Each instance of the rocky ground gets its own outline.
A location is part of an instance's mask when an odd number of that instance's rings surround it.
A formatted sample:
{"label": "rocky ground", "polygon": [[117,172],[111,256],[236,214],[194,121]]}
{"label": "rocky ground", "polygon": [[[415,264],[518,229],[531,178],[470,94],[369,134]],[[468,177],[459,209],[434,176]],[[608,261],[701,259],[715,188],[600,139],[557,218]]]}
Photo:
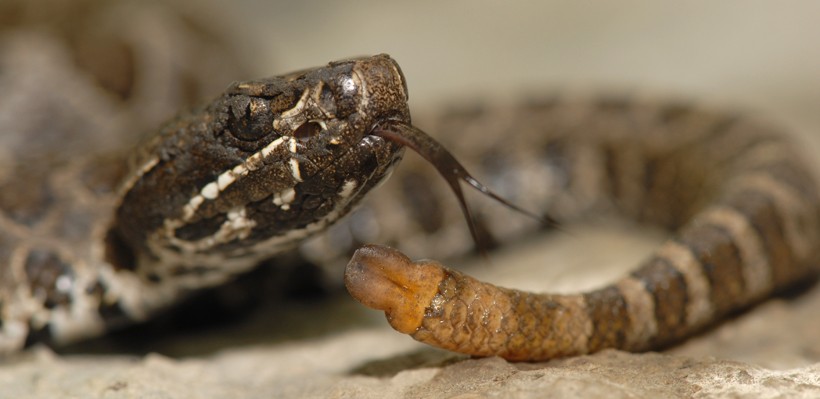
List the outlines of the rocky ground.
{"label": "rocky ground", "polygon": [[[684,343],[659,353],[631,354],[614,351],[541,363],[509,363],[497,358],[473,359],[427,348],[391,330],[381,315],[362,308],[341,291],[313,301],[278,301],[230,323],[175,334],[134,338],[143,332],[59,354],[41,346],[0,363],[0,398],[366,398],[599,397],[650,398],[663,397],[820,398],[820,287],[811,285],[768,301]],[[535,8],[511,5],[421,2],[413,7],[374,1],[357,7],[308,2],[261,2],[243,0],[230,9],[211,14],[223,25],[234,25],[238,40],[253,58],[254,74],[265,75],[357,54],[388,52],[401,62],[409,82],[413,109],[432,109],[439,99],[547,87],[595,89],[601,86],[679,94],[699,100],[754,109],[794,130],[812,154],[820,153],[819,81],[820,55],[812,38],[820,36],[817,2],[795,1],[790,8],[776,3],[738,1],[676,4],[635,1],[589,5],[549,1]],[[586,289],[614,278],[646,254],[659,238],[619,228],[587,226],[493,256],[491,261],[458,267],[503,286],[562,291]]]}
{"label": "rocky ground", "polygon": [[[815,286],[768,301],[685,343],[658,353],[631,354],[617,351],[606,351],[588,356],[537,363],[510,363],[498,358],[475,359],[427,348],[390,329],[381,315],[363,308],[342,294],[307,302],[288,301],[257,310],[240,322],[150,339],[139,348],[163,353],[117,354],[133,340],[145,340],[131,333],[78,352],[58,355],[40,346],[0,365],[0,398],[344,398],[381,398],[588,397],[639,398],[674,397],[808,398],[820,396],[820,318],[816,317],[820,292]],[[492,257],[493,265],[516,265],[502,271],[483,261],[464,268],[480,276],[515,286],[539,285],[532,280],[545,281],[544,287],[559,291],[599,284],[639,257],[657,241],[651,237],[624,234],[623,229],[576,227],[572,236],[564,235],[535,242]],[[526,271],[538,262],[546,262],[533,273]],[[594,245],[600,252],[582,251]]]}

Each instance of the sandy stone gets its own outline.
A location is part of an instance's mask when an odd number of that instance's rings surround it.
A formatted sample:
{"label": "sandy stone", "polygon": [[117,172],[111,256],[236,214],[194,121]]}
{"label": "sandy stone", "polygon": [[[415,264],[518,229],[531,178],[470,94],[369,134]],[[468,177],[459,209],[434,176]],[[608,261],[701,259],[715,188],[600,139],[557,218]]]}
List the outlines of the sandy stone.
{"label": "sandy stone", "polygon": [[[353,351],[364,346],[376,347],[393,340],[386,332],[360,331],[295,347],[249,348],[228,351],[208,358],[175,360],[159,355],[149,355],[140,359],[106,356],[60,358],[43,349],[30,353],[27,359],[0,367],[1,398],[75,397],[94,398],[264,398],[271,397],[382,398],[387,397],[432,398],[448,397],[459,398],[513,397],[520,398],[602,397],[621,398],[688,397],[817,397],[820,393],[820,364],[785,370],[771,370],[739,362],[720,360],[710,357],[696,358],[653,353],[631,354],[615,351],[539,364],[512,364],[498,358],[472,359],[447,359],[447,365],[404,370],[390,376],[374,376],[357,373],[356,368],[363,359],[360,352]],[[393,356],[398,360],[413,353],[395,351]],[[331,358],[348,348],[348,359]],[[401,343],[394,348],[408,347]]]}
{"label": "sandy stone", "polygon": [[[94,398],[400,398],[480,398],[501,397],[524,398],[600,397],[624,398],[691,397],[734,397],[739,398],[818,397],[820,393],[820,347],[816,338],[820,320],[815,315],[820,303],[820,290],[811,288],[787,297],[773,299],[684,343],[659,353],[632,354],[611,350],[592,355],[540,363],[510,363],[498,358],[474,359],[425,347],[390,329],[382,315],[359,306],[342,294],[320,302],[278,304],[275,309],[262,309],[243,323],[192,333],[180,333],[149,342],[148,347],[166,353],[131,356],[113,354],[119,350],[103,349],[104,354],[57,354],[40,346],[0,364],[0,399],[71,397]],[[636,257],[653,243],[603,228],[578,231],[578,246],[613,244],[624,258]],[[558,248],[567,246],[566,237],[532,244],[533,256],[566,256]],[[544,278],[562,286],[562,275],[571,276],[558,268]],[[481,262],[470,271],[489,273],[496,269]],[[524,265],[529,252],[526,247],[515,251]],[[601,261],[593,254],[578,261],[584,263]],[[262,338],[250,341],[247,336]]]}
{"label": "sandy stone", "polygon": [[[472,359],[427,348],[389,329],[382,316],[364,309],[342,294],[315,304],[286,303],[259,312],[242,323],[150,341],[136,349],[150,354],[121,355],[118,346],[58,355],[41,346],[0,362],[0,398],[387,398],[556,398],[571,397],[656,398],[661,397],[820,398],[820,289],[816,286],[771,300],[680,345],[659,353],[631,354],[616,351],[534,364],[513,364],[497,358]],[[407,8],[399,3],[372,2],[365,8],[326,4],[239,1],[237,7],[217,13],[219,24],[236,25],[237,36],[251,51],[256,75],[321,63],[340,56],[388,51],[399,60],[409,81],[412,107],[429,109],[443,98],[545,87],[600,88],[598,83],[691,96],[695,99],[753,108],[796,129],[810,153],[820,153],[817,85],[820,55],[811,37],[818,37],[817,4],[808,0],[783,7],[778,3],[723,2],[708,7],[630,2],[592,7],[565,2],[547,2],[535,9],[522,9],[507,3],[473,9],[466,1]],[[563,292],[587,289],[611,280],[647,253],[660,238],[591,228],[553,239],[553,245],[534,244],[530,251],[515,250],[493,256],[493,264],[508,266],[502,269],[485,264],[463,269],[491,281],[512,287]]]}

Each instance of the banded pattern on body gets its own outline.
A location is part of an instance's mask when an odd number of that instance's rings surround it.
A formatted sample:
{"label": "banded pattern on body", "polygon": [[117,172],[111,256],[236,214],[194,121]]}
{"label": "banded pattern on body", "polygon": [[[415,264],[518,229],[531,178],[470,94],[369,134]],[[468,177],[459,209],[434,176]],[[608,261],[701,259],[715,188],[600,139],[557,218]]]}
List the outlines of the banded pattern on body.
{"label": "banded pattern on body", "polygon": [[[679,104],[645,104],[616,101],[595,101],[586,104],[554,102],[537,106],[485,112],[458,131],[471,132],[493,117],[508,121],[529,121],[544,130],[531,142],[523,157],[548,154],[554,158],[544,161],[565,172],[564,195],[583,205],[581,211],[608,205],[637,220],[662,225],[674,231],[673,236],[632,273],[604,288],[575,295],[536,294],[496,287],[430,261],[412,262],[398,251],[385,247],[371,246],[360,249],[348,265],[345,282],[352,295],[367,305],[385,311],[392,326],[420,341],[459,352],[483,356],[496,355],[515,360],[537,360],[588,353],[611,347],[636,351],[661,347],[690,335],[731,312],[747,307],[775,292],[818,273],[817,243],[820,238],[820,201],[815,181],[786,138],[763,126],[735,116],[709,113]],[[543,197],[542,209],[550,209],[551,200]]]}
{"label": "banded pattern on body", "polygon": [[132,1],[114,2],[92,0],[73,2],[47,1],[6,1],[0,4],[0,91],[4,92],[0,102],[0,355],[19,349],[27,342],[65,342],[102,333],[125,322],[132,323],[139,312],[132,315],[118,306],[122,297],[135,304],[141,298],[150,302],[164,302],[168,299],[147,289],[135,275],[115,270],[105,252],[128,254],[110,246],[106,239],[118,201],[116,190],[128,176],[127,156],[147,134],[155,134],[157,127],[180,111],[222,91],[228,81],[241,75],[241,66],[231,47],[197,14],[188,13],[171,4]]}
{"label": "banded pattern on body", "polygon": [[[384,180],[401,157],[401,146],[372,132],[383,122],[410,125],[406,85],[396,63],[384,56],[336,62],[322,68],[236,84],[211,103],[171,120],[145,145],[123,149],[118,146],[135,142],[137,130],[148,129],[197,97],[237,76],[210,34],[191,18],[165,18],[157,5],[100,3],[64,20],[79,24],[58,29],[74,39],[63,41],[49,33],[16,34],[0,43],[0,88],[17,102],[0,108],[3,118],[0,160],[0,354],[39,340],[65,342],[100,334],[123,323],[140,321],[197,289],[217,284],[301,243],[301,254],[313,262],[333,265],[357,243],[377,241],[435,258],[447,258],[467,252],[473,245],[459,213],[444,210],[451,193],[436,188],[422,169],[397,168],[395,189],[377,190],[363,210],[323,238],[301,242],[342,217],[366,192]],[[678,236],[631,276],[601,291],[575,296],[538,296],[493,288],[455,272],[429,271],[422,280],[408,280],[422,309],[409,318],[391,320],[399,329],[450,348],[488,355],[487,349],[507,348],[518,358],[586,352],[608,346],[642,349],[676,339],[735,308],[754,301],[809,274],[817,232],[817,196],[814,182],[781,136],[746,120],[675,104],[613,100],[570,101],[550,99],[509,107],[480,107],[449,115],[431,129],[480,177],[518,204],[564,218],[598,209],[616,208],[633,218],[680,230]],[[486,238],[500,245],[538,227],[485,206],[478,224]],[[101,45],[88,54],[106,54],[112,48],[123,51],[134,65],[109,65],[110,57],[84,59],[76,43]],[[118,34],[116,28],[151,22],[158,36]],[[394,288],[389,283],[363,293],[374,301]],[[579,333],[565,340],[555,335],[563,332]],[[39,123],[48,111],[48,130]]]}

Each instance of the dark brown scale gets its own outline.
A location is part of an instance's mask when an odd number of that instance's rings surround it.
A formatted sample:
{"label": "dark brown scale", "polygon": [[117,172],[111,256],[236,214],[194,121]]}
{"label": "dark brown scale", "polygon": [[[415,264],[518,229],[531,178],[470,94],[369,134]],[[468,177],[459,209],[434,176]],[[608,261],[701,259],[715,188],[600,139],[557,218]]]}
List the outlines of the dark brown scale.
{"label": "dark brown scale", "polygon": [[711,290],[710,302],[715,305],[715,312],[719,315],[723,315],[731,310],[739,308],[745,301],[745,287],[742,279],[743,267],[738,248],[733,241],[731,235],[719,226],[705,225],[700,225],[684,231],[679,239],[682,244],[691,250],[695,258],[699,263],[704,276],[708,279]]}
{"label": "dark brown scale", "polygon": [[626,346],[626,340],[625,331],[630,328],[627,305],[620,291],[614,287],[607,287],[584,295],[587,303],[587,307],[592,324],[592,333],[589,338],[588,349],[592,352],[607,348],[621,348]]}
{"label": "dark brown scale", "polygon": [[792,266],[795,262],[791,251],[785,237],[783,222],[775,207],[771,196],[757,190],[739,191],[731,201],[733,207],[747,217],[750,223],[760,238],[771,269],[774,284],[780,286],[785,285],[794,278],[794,271]]}
{"label": "dark brown scale", "polygon": [[219,214],[211,218],[202,219],[196,222],[187,225],[175,230],[175,235],[180,238],[185,240],[194,241],[213,235],[227,219],[226,214]]}
{"label": "dark brown scale", "polygon": [[122,270],[135,271],[137,267],[137,260],[132,248],[128,246],[118,232],[111,230],[106,235],[104,239],[104,257],[105,261],[112,265],[115,270]]}
{"label": "dark brown scale", "polygon": [[657,335],[649,345],[653,346],[661,346],[682,338],[688,330],[686,323],[686,308],[688,300],[686,281],[679,271],[664,257],[653,257],[642,267],[631,273],[632,277],[640,281],[651,295],[655,306],[654,313],[658,327]]}

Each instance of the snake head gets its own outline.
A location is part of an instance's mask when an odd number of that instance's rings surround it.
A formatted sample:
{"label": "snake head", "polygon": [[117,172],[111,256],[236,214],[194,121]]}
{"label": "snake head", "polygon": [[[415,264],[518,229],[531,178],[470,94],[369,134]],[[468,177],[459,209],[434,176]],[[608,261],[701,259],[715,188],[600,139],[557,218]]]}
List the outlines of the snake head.
{"label": "snake head", "polygon": [[386,121],[410,124],[406,85],[398,65],[386,55],[335,61],[326,66],[266,79],[235,83],[213,102],[201,109],[179,117],[167,125],[158,136],[135,155],[134,170],[129,180],[123,182],[122,199],[110,237],[133,252],[133,260],[120,266],[139,270],[146,263],[154,279],[188,274],[207,275],[209,270],[241,271],[321,230],[346,213],[369,190],[384,178],[403,154],[402,145],[371,133],[375,126]]}

